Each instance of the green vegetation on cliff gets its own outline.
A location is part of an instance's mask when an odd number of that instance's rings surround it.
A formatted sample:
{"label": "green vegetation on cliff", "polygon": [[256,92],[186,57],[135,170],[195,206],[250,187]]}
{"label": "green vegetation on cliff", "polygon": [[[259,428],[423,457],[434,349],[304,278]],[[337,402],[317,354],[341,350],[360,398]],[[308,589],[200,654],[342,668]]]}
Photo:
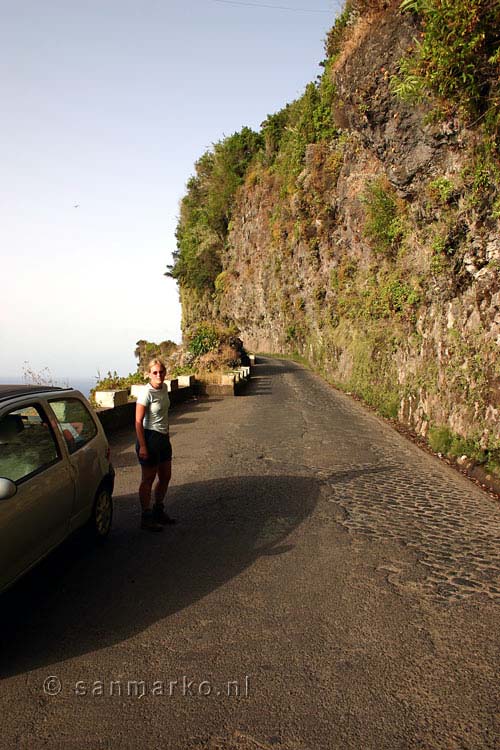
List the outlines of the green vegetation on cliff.
{"label": "green vegetation on cliff", "polygon": [[429,91],[439,97],[443,110],[448,111],[456,104],[470,120],[484,119],[487,131],[492,139],[489,145],[497,149],[500,145],[497,140],[500,135],[500,3],[495,0],[404,0],[401,4],[401,11],[417,13],[421,24],[421,37],[415,42],[413,52],[402,61],[400,77],[393,79],[393,90],[412,101],[424,100]]}
{"label": "green vegetation on cliff", "polygon": [[260,160],[263,165],[287,178],[289,182],[293,182],[303,168],[307,145],[335,138],[339,132],[330,116],[335,90],[329,73],[330,63],[326,62],[325,71],[318,82],[308,84],[302,96],[274,115],[269,115],[262,124],[262,133],[264,137],[264,152]]}
{"label": "green vegetation on cliff", "polygon": [[177,233],[178,249],[169,273],[179,281],[185,332],[202,320],[237,326],[249,346],[302,356],[340,388],[356,393],[386,416],[397,417],[455,454],[461,450],[496,465],[500,462],[499,268],[500,170],[499,157],[500,3],[496,0],[404,0],[400,7],[385,0],[349,0],[327,36],[322,75],[306,87],[303,95],[263,121],[259,134],[246,129],[221,141],[199,159],[182,204]]}
{"label": "green vegetation on cliff", "polygon": [[240,131],[215,144],[212,150],[203,154],[196,164],[196,175],[191,178],[187,185],[187,192],[181,203],[181,212],[176,234],[178,249],[174,254],[174,263],[169,268],[168,274],[179,281],[179,285],[199,291],[213,290],[216,277],[222,270],[221,258],[225,245],[236,190],[243,183],[247,168],[262,143],[262,136],[245,127]]}
{"label": "green vegetation on cliff", "polygon": [[[282,193],[292,193],[296,188],[295,181],[303,168],[307,146],[324,141],[334,144],[341,134],[332,117],[332,107],[337,99],[331,68],[341,51],[345,36],[361,15],[383,3],[367,3],[362,0],[349,0],[328,35],[325,44],[327,59],[320,64],[325,68],[318,80],[307,85],[302,96],[275,114],[267,116],[258,134],[246,127],[217,143],[199,159],[195,166],[196,173],[187,183],[187,192],[182,201],[177,231],[177,250],[168,272],[182,287],[202,292],[213,292],[218,275],[223,271],[222,258],[237,192],[252,168],[265,169],[280,176]],[[490,149],[496,150],[500,114],[500,3],[483,0],[403,0],[400,10],[417,15],[420,31],[409,53],[400,63],[400,73],[392,78],[391,89],[405,99],[421,101],[432,95],[437,95],[445,118],[456,104],[471,118],[483,121],[491,138],[485,141]],[[398,224],[391,223],[392,231],[399,232]]]}

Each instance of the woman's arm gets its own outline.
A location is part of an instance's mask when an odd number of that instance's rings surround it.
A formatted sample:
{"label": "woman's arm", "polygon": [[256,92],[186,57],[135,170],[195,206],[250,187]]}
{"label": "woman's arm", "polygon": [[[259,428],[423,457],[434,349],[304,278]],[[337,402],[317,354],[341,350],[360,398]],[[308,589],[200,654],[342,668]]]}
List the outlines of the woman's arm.
{"label": "woman's arm", "polygon": [[144,405],[137,403],[136,406],[135,423],[135,427],[138,441],[139,445],[139,457],[144,459],[148,459],[148,453],[145,440],[145,436],[144,432],[143,421],[146,409]]}

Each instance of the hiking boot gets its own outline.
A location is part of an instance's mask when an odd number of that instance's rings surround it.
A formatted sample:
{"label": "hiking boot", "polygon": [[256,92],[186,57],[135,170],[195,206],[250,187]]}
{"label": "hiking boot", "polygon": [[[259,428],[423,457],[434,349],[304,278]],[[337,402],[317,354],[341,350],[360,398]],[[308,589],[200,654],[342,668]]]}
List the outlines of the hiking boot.
{"label": "hiking boot", "polygon": [[172,518],[165,512],[163,504],[153,505],[153,517],[156,522],[162,525],[172,525],[176,523],[176,520]]}
{"label": "hiking boot", "polygon": [[164,530],[162,524],[158,522],[155,518],[152,511],[149,510],[142,513],[141,522],[141,529],[150,531],[157,532]]}

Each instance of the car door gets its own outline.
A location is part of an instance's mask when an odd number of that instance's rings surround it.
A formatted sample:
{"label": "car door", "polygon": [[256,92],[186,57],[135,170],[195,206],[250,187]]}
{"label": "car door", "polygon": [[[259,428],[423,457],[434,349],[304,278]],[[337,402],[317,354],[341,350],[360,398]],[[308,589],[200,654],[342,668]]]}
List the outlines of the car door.
{"label": "car door", "polygon": [[60,446],[41,403],[32,403],[10,411],[0,417],[0,475],[14,481],[18,489],[14,496],[0,501],[0,589],[14,580],[50,550],[64,539],[68,533],[74,500],[74,482],[70,465]]}
{"label": "car door", "polygon": [[72,528],[76,528],[84,523],[90,515],[98,487],[103,477],[102,461],[105,454],[106,447],[101,439],[94,419],[85,404],[76,396],[52,398],[47,401],[55,416],[56,422],[65,440],[69,454],[69,459],[74,473],[75,485],[75,499],[72,522]]}

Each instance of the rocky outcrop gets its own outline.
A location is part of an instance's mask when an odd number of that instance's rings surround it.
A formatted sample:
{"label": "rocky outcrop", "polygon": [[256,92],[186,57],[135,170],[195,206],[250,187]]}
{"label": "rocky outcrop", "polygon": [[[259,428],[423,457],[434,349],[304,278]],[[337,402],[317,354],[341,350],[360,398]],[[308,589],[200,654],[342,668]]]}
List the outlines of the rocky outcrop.
{"label": "rocky outcrop", "polygon": [[418,32],[413,18],[400,15],[397,3],[386,3],[383,9],[363,14],[353,25],[331,72],[336,94],[332,113],[339,132],[335,138],[307,146],[304,168],[291,191],[283,192],[279,174],[263,166],[253,168],[237,198],[216,293],[204,315],[235,322],[247,347],[262,352],[298,352],[338,386],[357,393],[387,416],[397,417],[425,437],[431,427],[444,426],[464,450],[479,446],[494,455],[500,448],[500,367],[498,353],[500,342],[500,240],[498,203],[487,167],[478,155],[482,136],[475,126],[467,127],[451,109],[447,117],[432,118],[432,105],[404,105],[391,91],[390,82]]}

